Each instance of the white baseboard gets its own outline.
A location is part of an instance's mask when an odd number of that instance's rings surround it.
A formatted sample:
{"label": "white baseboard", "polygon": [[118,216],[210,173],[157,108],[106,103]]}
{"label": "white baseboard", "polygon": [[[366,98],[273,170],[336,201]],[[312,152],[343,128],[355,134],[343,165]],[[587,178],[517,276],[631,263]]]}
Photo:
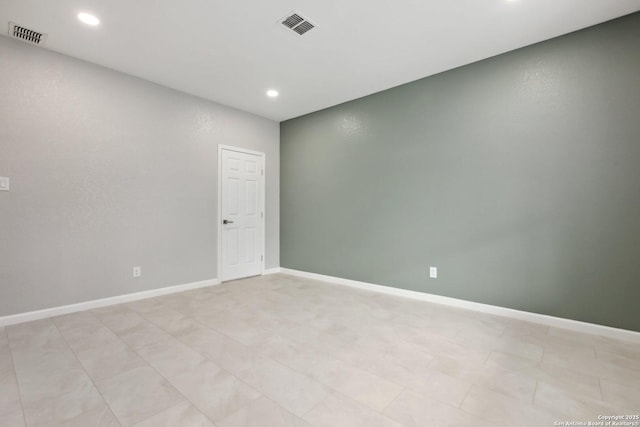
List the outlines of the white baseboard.
{"label": "white baseboard", "polygon": [[[595,324],[507,308],[414,291],[313,273],[277,267],[263,271],[264,275],[280,273],[327,282],[380,293],[419,300],[517,319],[578,332],[597,335],[640,343],[640,332],[621,329]],[[0,317],[0,327],[20,323],[86,310],[190,290],[221,284],[217,278],[202,281],[105,298],[68,305]]]}
{"label": "white baseboard", "polygon": [[30,312],[22,313],[0,317],[0,327],[20,323],[37,320],[60,315],[102,307],[128,302],[155,297],[163,295],[196,289],[220,284],[219,279],[211,279],[202,281],[160,288],[151,290],[94,300],[68,305],[44,309]]}
{"label": "white baseboard", "polygon": [[312,273],[284,268],[280,268],[280,273],[306,278],[323,281],[396,296],[414,299],[486,313],[497,315],[559,328],[566,329],[582,333],[598,335],[616,339],[636,342],[640,343],[640,332],[622,329],[557,317],[523,311],[448,297],[369,283]]}

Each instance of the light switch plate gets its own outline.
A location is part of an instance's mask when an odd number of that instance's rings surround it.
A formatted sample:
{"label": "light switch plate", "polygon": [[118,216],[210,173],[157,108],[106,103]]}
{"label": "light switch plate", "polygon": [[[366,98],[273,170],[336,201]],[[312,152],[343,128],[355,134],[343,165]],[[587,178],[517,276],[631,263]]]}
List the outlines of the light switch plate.
{"label": "light switch plate", "polygon": [[10,181],[8,177],[0,177],[0,191],[9,191],[10,189]]}

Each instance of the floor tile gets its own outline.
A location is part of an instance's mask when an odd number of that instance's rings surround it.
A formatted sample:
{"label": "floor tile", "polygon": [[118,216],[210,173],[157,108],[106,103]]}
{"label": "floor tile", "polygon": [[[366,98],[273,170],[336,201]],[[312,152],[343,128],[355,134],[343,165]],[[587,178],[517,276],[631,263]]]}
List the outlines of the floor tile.
{"label": "floor tile", "polygon": [[239,377],[248,384],[296,415],[301,416],[330,394],[330,389],[306,376],[269,359],[260,359],[255,362],[252,367],[239,373]]}
{"label": "floor tile", "polygon": [[129,426],[146,419],[183,401],[181,394],[165,379],[150,367],[141,367],[117,375],[111,378],[98,383],[98,387],[114,414],[123,426]]}
{"label": "floor tile", "polygon": [[319,348],[309,344],[300,344],[283,337],[276,335],[270,337],[264,341],[250,346],[250,350],[257,355],[270,358],[301,373],[306,373],[310,371],[313,366],[328,358]]}
{"label": "floor tile", "polygon": [[52,423],[58,423],[94,409],[105,403],[57,328],[49,319],[8,327],[9,343],[13,356],[15,372],[26,422],[30,426],[48,425]]}
{"label": "floor tile", "polygon": [[243,344],[248,345],[255,344],[263,341],[273,335],[273,333],[264,328],[262,322],[255,318],[253,318],[245,313],[236,312],[231,315],[223,313],[207,314],[209,315],[195,318],[205,325]]}
{"label": "floor tile", "polygon": [[550,413],[555,415],[559,418],[592,421],[597,421],[597,415],[613,414],[613,407],[603,401],[581,397],[577,397],[565,389],[539,381],[537,387],[534,400],[534,404],[538,407],[544,409]]}
{"label": "floor tile", "polygon": [[387,358],[383,356],[373,361],[359,366],[363,369],[411,390],[430,396],[442,402],[458,406],[471,387],[471,383],[465,379],[458,378],[428,367],[418,366],[412,368],[400,365],[394,360]]}
{"label": "floor tile", "polygon": [[20,394],[13,364],[12,356],[5,330],[4,328],[0,328],[0,425],[14,426],[24,426],[24,418]]}
{"label": "floor tile", "polygon": [[189,347],[172,337],[152,343],[137,349],[136,352],[162,375],[168,378],[176,375],[204,361],[204,357]]}
{"label": "floor tile", "polygon": [[185,333],[197,325],[195,321],[179,312],[168,307],[162,307],[154,310],[140,313],[143,317],[168,333],[172,335],[183,334]]}
{"label": "floor tile", "polygon": [[49,394],[44,397],[23,402],[25,418],[29,427],[44,426],[48,426],[72,419],[82,414],[104,406],[104,401],[92,383],[88,381],[77,388],[63,394]]}
{"label": "floor tile", "polygon": [[352,375],[359,369],[354,366],[338,359],[326,359],[313,366],[308,374],[311,378],[326,386],[337,390]]}
{"label": "floor tile", "polygon": [[426,352],[434,356],[444,356],[456,359],[464,362],[476,364],[485,362],[491,352],[483,348],[474,348],[472,345],[466,346],[448,339],[446,336],[433,332],[426,332],[422,335],[414,338],[410,341],[425,348]]}
{"label": "floor tile", "polygon": [[[21,409],[21,403],[19,389],[13,365],[12,356],[8,344],[0,343],[0,416],[6,413],[13,412],[17,409]],[[1,333],[5,331],[0,331]]]}
{"label": "floor tile", "polygon": [[15,408],[7,408],[7,409],[0,411],[0,425],[10,427],[22,427],[26,426],[23,414],[21,409]]}
{"label": "floor tile", "polygon": [[425,347],[415,344],[401,341],[391,345],[385,353],[386,356],[396,361],[397,363],[411,368],[430,365],[434,359],[434,356],[426,351]]}
{"label": "floor tile", "polygon": [[640,370],[630,369],[623,365],[597,359],[595,353],[591,354],[577,351],[575,355],[569,356],[562,354],[545,351],[542,362],[542,366],[551,366],[580,374],[593,376],[612,380],[616,380],[622,378],[640,383]]}
{"label": "floor tile", "polygon": [[253,349],[209,328],[200,325],[191,329],[184,334],[177,336],[182,342],[215,363],[219,366],[235,375],[251,367],[258,356]]}
{"label": "floor tile", "polygon": [[523,425],[526,420],[530,420],[534,411],[532,403],[525,403],[503,394],[474,385],[466,397],[461,406],[462,410],[482,420],[500,425]]}
{"label": "floor tile", "polygon": [[206,361],[190,368],[177,376],[170,377],[169,381],[201,411],[212,420],[216,422],[247,405],[252,401],[260,397],[260,393],[210,361]]}
{"label": "floor tile", "polygon": [[134,350],[152,343],[165,340],[172,336],[150,322],[146,320],[136,326],[121,332],[117,334],[121,340]]}
{"label": "floor tile", "polygon": [[88,328],[69,330],[61,329],[61,332],[68,344],[75,353],[94,350],[100,351],[109,347],[116,346],[124,344],[118,336],[109,329],[100,324],[99,326]]}
{"label": "floor tile", "polygon": [[90,411],[81,414],[73,418],[64,421],[59,424],[60,427],[121,427],[121,425],[105,403]]}
{"label": "floor tile", "polygon": [[603,398],[606,403],[618,413],[636,414],[640,409],[640,392],[638,383],[632,384],[633,383],[624,384],[605,379],[600,380]]}
{"label": "floor tile", "polygon": [[640,354],[636,355],[628,353],[626,354],[619,352],[612,352],[604,350],[596,350],[596,359],[604,363],[605,363],[621,367],[622,368],[631,370],[640,371]]}
{"label": "floor tile", "polygon": [[631,359],[636,360],[640,360],[640,342],[632,342],[603,337],[601,337],[594,342],[596,354],[603,352],[615,354]]}
{"label": "floor tile", "polygon": [[32,359],[36,359],[45,354],[61,351],[66,351],[68,347],[67,343],[63,340],[58,330],[49,318],[36,321],[15,325],[7,326],[6,330],[12,351],[22,356]]}
{"label": "floor tile", "polygon": [[541,362],[544,350],[544,349],[541,345],[527,342],[523,340],[511,338],[507,340],[501,339],[494,341],[493,350],[520,357],[530,359],[535,362]]}
{"label": "floor tile", "polygon": [[104,325],[115,333],[118,334],[141,325],[147,322],[140,314],[123,306],[116,306],[106,312],[99,310],[101,309],[91,311]]}
{"label": "floor tile", "polygon": [[477,417],[464,412],[460,409],[429,397],[412,391],[405,390],[385,409],[384,414],[406,427],[440,426],[445,427],[450,426],[463,427],[484,427],[495,426],[496,424],[481,420]]}
{"label": "floor tile", "polygon": [[141,313],[145,313],[153,311],[164,308],[164,307],[157,298],[150,298],[146,299],[142,299],[137,301],[130,302],[122,305],[132,310]]}
{"label": "floor tile", "polygon": [[516,371],[525,370],[539,365],[538,361],[529,358],[496,351],[492,351],[485,364],[490,369],[512,370]]}
{"label": "floor tile", "polygon": [[412,387],[419,392],[427,395],[448,404],[456,406],[460,405],[462,401],[468,392],[471,386],[470,382],[456,378],[440,372],[435,371],[426,378],[424,382],[418,386]]}
{"label": "floor tile", "polygon": [[536,376],[537,380],[564,390],[568,393],[576,397],[585,397],[590,399],[601,400],[602,398],[600,383],[601,383],[599,378],[589,375],[577,372],[553,365],[547,364],[542,364],[538,369],[532,372],[532,376]]}
{"label": "floor tile", "polygon": [[121,342],[115,342],[109,346],[94,348],[81,351],[76,354],[78,359],[86,371],[93,380],[97,382],[106,380],[122,373],[138,368],[144,367],[148,364],[136,353]]}
{"label": "floor tile", "polygon": [[317,404],[303,419],[313,426],[318,427],[324,427],[328,426],[335,427],[401,427],[401,425],[387,417],[360,404],[339,393],[335,393],[330,395]]}
{"label": "floor tile", "polygon": [[94,315],[87,311],[81,311],[83,312],[73,313],[55,317],[51,319],[60,332],[65,338],[68,344],[75,350],[74,344],[82,345],[95,334],[98,330],[103,329],[107,330],[101,322]]}
{"label": "floor tile", "polygon": [[275,403],[266,397],[261,397],[253,401],[243,408],[231,414],[216,424],[220,427],[257,427],[261,426],[278,427],[309,427],[308,423]]}
{"label": "floor tile", "polygon": [[377,411],[381,411],[402,391],[402,387],[392,382],[367,372],[359,371],[346,378],[348,379],[337,388],[341,393]]}
{"label": "floor tile", "polygon": [[497,369],[496,370],[484,372],[481,379],[474,380],[474,384],[484,388],[499,392],[508,396],[516,398],[526,403],[532,403],[537,382],[536,378],[527,372],[522,372]]}
{"label": "floor tile", "polygon": [[203,414],[188,402],[182,402],[161,412],[139,423],[135,424],[135,427],[177,427],[181,426],[190,427],[215,427],[211,421]]}

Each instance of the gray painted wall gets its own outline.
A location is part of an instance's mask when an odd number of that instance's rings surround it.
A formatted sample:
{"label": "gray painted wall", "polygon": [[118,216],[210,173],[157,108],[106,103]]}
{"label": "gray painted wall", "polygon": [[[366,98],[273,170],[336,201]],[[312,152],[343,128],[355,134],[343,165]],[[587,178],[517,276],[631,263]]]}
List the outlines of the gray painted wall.
{"label": "gray painted wall", "polygon": [[[154,84],[0,36],[0,176],[11,177],[11,193],[0,192],[0,316],[213,278],[217,278],[217,145],[226,144],[266,152],[266,163],[266,268],[279,266],[279,125],[275,122],[158,86]],[[133,265],[141,265],[143,274],[140,279],[132,279]]]}
{"label": "gray painted wall", "polygon": [[[598,26],[434,76],[286,122],[281,124],[281,265],[285,267],[640,331],[640,114],[640,12]],[[428,280],[428,266],[438,266],[440,279]]]}

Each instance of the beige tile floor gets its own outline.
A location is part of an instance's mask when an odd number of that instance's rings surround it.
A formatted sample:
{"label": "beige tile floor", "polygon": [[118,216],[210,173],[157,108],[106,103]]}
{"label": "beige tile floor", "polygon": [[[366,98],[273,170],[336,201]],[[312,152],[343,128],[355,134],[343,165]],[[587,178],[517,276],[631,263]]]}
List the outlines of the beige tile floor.
{"label": "beige tile floor", "polygon": [[640,414],[640,345],[406,299],[398,298],[279,274],[240,280],[213,287],[0,328],[0,426],[146,426],[290,427],[485,426],[553,426],[555,421],[597,421],[598,415]]}

